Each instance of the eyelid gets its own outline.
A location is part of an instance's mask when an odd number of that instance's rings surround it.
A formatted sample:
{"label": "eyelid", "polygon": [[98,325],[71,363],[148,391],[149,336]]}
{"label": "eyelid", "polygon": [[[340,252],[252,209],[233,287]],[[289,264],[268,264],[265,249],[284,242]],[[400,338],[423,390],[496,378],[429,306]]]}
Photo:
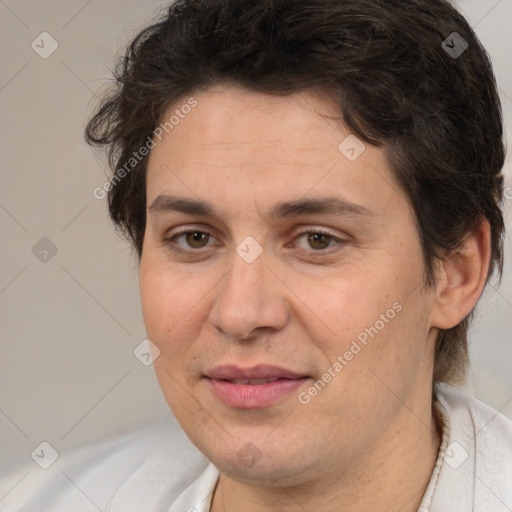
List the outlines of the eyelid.
{"label": "eyelid", "polygon": [[317,255],[326,254],[336,250],[336,246],[343,245],[347,242],[347,240],[338,236],[337,236],[327,229],[318,227],[310,226],[302,229],[293,235],[293,239],[292,243],[295,243],[296,240],[304,235],[313,233],[316,234],[322,234],[327,236],[337,243],[333,246],[329,247],[325,249],[300,249]]}
{"label": "eyelid", "polygon": [[308,233],[319,233],[327,235],[331,237],[331,238],[340,239],[340,237],[336,236],[332,231],[327,228],[315,226],[305,226],[307,227],[302,227],[298,230],[295,232],[293,236],[297,237],[296,236]]}
{"label": "eyelid", "polygon": [[[185,248],[175,243],[175,239],[179,237],[187,234],[196,232],[208,235],[209,238],[208,243],[212,239],[217,239],[210,230],[201,227],[187,226],[182,228],[182,229],[162,237],[162,243],[167,247],[168,247],[175,252],[185,254],[200,253],[212,247],[212,245],[208,245],[204,247],[197,249],[189,248]],[[213,245],[219,245],[218,243]]]}
{"label": "eyelid", "polygon": [[[292,235],[293,239],[291,243],[294,244],[297,239],[305,235],[313,233],[316,234],[322,234],[327,236],[336,242],[333,246],[322,249],[307,249],[299,248],[299,250],[318,255],[330,253],[336,250],[336,246],[343,245],[347,242],[347,240],[335,235],[330,231],[325,228],[311,226],[303,227]],[[174,243],[174,240],[179,237],[191,233],[196,232],[208,235],[212,239],[217,239],[209,230],[201,227],[187,226],[165,237],[161,240],[174,251],[186,254],[195,253],[200,253],[211,247],[210,245],[197,249],[190,248],[188,249],[182,247]]]}

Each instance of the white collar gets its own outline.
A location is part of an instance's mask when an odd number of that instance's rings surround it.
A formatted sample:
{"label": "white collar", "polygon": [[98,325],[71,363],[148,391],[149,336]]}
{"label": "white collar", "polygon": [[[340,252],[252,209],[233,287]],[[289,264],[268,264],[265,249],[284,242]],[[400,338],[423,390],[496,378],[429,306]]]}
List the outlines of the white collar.
{"label": "white collar", "polygon": [[190,485],[169,508],[167,512],[209,512],[213,496],[213,492],[220,475],[220,473],[216,467],[210,463],[197,480]]}

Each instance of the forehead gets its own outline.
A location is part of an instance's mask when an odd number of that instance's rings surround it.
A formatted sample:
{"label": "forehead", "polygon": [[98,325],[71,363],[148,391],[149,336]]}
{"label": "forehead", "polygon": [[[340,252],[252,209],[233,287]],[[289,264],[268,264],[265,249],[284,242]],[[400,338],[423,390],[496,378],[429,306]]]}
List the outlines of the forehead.
{"label": "forehead", "polygon": [[366,207],[388,202],[401,193],[393,178],[383,151],[359,141],[340,121],[340,107],[330,95],[314,91],[305,91],[285,96],[274,96],[237,88],[216,88],[194,95],[195,106],[190,109],[181,107],[191,102],[186,97],[174,103],[162,117],[162,123],[174,116],[180,119],[156,144],[149,157],[147,181],[147,198],[148,206],[164,191],[168,194],[215,200],[223,207],[237,202],[243,198],[262,204],[271,198],[284,200],[310,196],[341,194],[345,199]]}
{"label": "forehead", "polygon": [[[326,157],[337,155],[339,140],[350,133],[340,121],[340,108],[326,92],[304,91],[284,96],[270,95],[233,87],[216,87],[194,95],[196,106],[192,109],[184,108],[189,99],[183,98],[175,102],[164,114],[161,120],[162,125],[173,116],[179,122],[163,135],[166,146],[172,146],[177,158],[192,144],[195,148],[194,154],[187,154],[187,158],[206,154],[210,159],[219,156],[226,162],[231,158],[236,166],[236,158],[242,158],[245,165],[251,157],[255,164],[264,163],[266,157],[271,155],[272,160],[267,159],[268,164],[285,162],[303,166],[324,167],[324,159],[318,162],[318,151],[327,151]],[[178,120],[174,114],[182,109],[188,111]],[[160,153],[162,147],[151,153]]]}

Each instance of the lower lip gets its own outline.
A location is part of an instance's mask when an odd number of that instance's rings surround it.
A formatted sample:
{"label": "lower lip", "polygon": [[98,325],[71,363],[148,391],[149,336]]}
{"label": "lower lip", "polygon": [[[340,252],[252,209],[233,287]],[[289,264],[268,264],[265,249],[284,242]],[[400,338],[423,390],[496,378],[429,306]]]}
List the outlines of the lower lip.
{"label": "lower lip", "polygon": [[224,380],[208,379],[217,398],[225,404],[233,408],[253,409],[269,407],[288,395],[297,391],[309,379],[308,377],[297,379],[282,379],[272,382],[255,385],[245,385],[235,384]]}

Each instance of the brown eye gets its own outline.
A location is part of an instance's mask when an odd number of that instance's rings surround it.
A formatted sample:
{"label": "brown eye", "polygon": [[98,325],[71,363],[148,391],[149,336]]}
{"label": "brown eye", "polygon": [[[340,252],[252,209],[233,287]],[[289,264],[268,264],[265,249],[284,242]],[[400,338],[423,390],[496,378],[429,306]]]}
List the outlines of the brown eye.
{"label": "brown eye", "polygon": [[209,240],[209,234],[202,232],[195,231],[191,231],[183,234],[187,243],[189,247],[197,249],[201,248],[206,246]]}
{"label": "brown eye", "polygon": [[340,249],[345,245],[345,241],[336,237],[328,232],[326,232],[319,230],[305,230],[298,235],[294,240],[293,245],[303,251],[308,251],[312,256],[315,252],[317,256],[330,254],[338,249]]}
{"label": "brown eye", "polygon": [[323,233],[308,233],[308,242],[311,247],[316,250],[320,250],[329,247],[332,240],[332,237]]}

